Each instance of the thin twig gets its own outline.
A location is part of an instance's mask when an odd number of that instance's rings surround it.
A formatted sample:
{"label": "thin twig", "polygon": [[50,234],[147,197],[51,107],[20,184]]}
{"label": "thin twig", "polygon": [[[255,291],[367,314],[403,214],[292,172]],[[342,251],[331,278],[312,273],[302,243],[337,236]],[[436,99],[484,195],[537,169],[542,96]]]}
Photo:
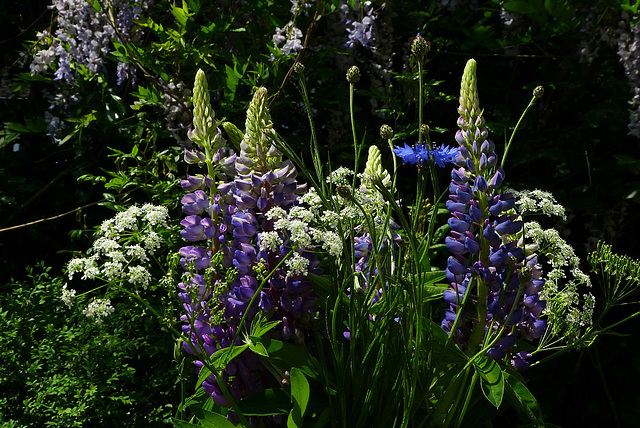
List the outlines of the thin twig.
{"label": "thin twig", "polygon": [[301,59],[307,50],[309,42],[319,19],[319,14],[324,10],[322,1],[318,1],[318,6],[306,33],[302,48],[296,57],[294,62],[289,69],[285,77],[279,87],[277,91],[272,98],[268,106],[270,110],[273,105],[282,95],[286,86],[287,86],[289,82],[297,64],[301,62]]}
{"label": "thin twig", "polygon": [[0,229],[0,233],[2,232],[16,229],[29,226],[43,222],[53,220],[67,215],[72,214],[78,211],[92,206],[102,202],[107,199],[102,199],[102,200],[91,203],[74,209],[55,216],[41,219],[26,223],[9,227],[7,228]]}

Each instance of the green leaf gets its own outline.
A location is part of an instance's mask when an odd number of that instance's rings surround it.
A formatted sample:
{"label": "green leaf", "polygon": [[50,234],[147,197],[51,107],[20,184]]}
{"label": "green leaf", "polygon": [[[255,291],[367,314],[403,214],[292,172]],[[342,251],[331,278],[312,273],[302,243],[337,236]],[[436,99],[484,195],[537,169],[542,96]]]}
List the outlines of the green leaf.
{"label": "green leaf", "polygon": [[247,344],[252,352],[264,357],[269,357],[269,353],[268,352],[263,344],[255,340],[254,338],[250,337],[248,342]]}
{"label": "green leaf", "polygon": [[246,350],[250,346],[247,344],[242,344],[244,345],[235,346],[231,348],[224,348],[220,349],[213,354],[209,359],[208,363],[213,365],[217,369],[222,369],[226,367],[231,360],[239,355]]}
{"label": "green leaf", "polygon": [[237,72],[232,68],[225,64],[225,69],[227,77],[226,80],[226,85],[229,91],[225,91],[225,95],[229,96],[229,101],[233,101],[235,97],[236,89],[239,82],[239,77]]}
{"label": "green leaf", "polygon": [[272,363],[281,369],[288,370],[293,367],[297,367],[308,376],[319,381],[322,381],[321,373],[318,362],[313,356],[303,349],[292,344],[273,339],[261,338],[250,336],[253,341],[262,343],[269,356],[265,358]]}
{"label": "green leaf", "polygon": [[533,395],[518,378],[506,372],[505,371],[504,376],[506,380],[506,397],[509,402],[519,414],[527,415],[534,424],[534,426],[546,426],[543,420],[542,412],[536,399]]}
{"label": "green leaf", "polygon": [[426,301],[439,300],[443,298],[443,292],[449,288],[449,286],[445,284],[437,284],[435,285],[425,286],[423,292],[423,300]]}
{"label": "green leaf", "polygon": [[505,382],[502,370],[495,360],[485,355],[475,359],[473,363],[480,376],[481,380],[481,386],[484,396],[498,409],[504,396]]}
{"label": "green leaf", "polygon": [[538,13],[537,8],[532,5],[526,1],[512,1],[510,2],[506,2],[502,5],[507,11],[512,12],[523,15],[532,15]]}
{"label": "green leaf", "polygon": [[310,388],[307,380],[302,371],[295,367],[290,371],[291,390],[293,406],[288,418],[287,425],[288,428],[298,428],[302,426],[310,395]]}
{"label": "green leaf", "polygon": [[217,413],[202,409],[194,409],[194,414],[199,421],[201,426],[209,428],[235,428],[235,426],[223,415]]}
{"label": "green leaf", "polygon": [[199,427],[199,425],[193,424],[185,421],[174,419],[172,420],[174,427],[181,428],[188,428]]}
{"label": "green leaf", "polygon": [[247,416],[263,416],[283,414],[287,414],[291,409],[291,395],[287,390],[280,388],[275,389],[269,389],[249,396],[238,402],[238,406],[241,412]]}
{"label": "green leaf", "polygon": [[262,336],[282,322],[283,321],[269,321],[264,317],[260,316],[256,316],[253,321],[251,325],[251,336],[261,337]]}

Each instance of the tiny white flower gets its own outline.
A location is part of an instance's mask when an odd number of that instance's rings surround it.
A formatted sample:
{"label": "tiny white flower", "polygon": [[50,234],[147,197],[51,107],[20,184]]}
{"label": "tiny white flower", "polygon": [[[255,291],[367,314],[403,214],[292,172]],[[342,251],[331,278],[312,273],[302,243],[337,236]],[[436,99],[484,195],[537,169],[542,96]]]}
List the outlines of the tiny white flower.
{"label": "tiny white flower", "polygon": [[316,191],[312,186],[305,194],[300,197],[300,202],[306,205],[311,211],[316,211],[322,207],[322,200]]}
{"label": "tiny white flower", "polygon": [[287,215],[286,211],[282,208],[277,206],[273,206],[275,207],[270,208],[268,212],[264,216],[269,220],[273,220],[286,219]]}
{"label": "tiny white flower", "polygon": [[142,213],[141,209],[136,206],[131,206],[126,211],[117,213],[114,219],[115,229],[121,232],[127,230],[131,230],[133,231],[138,230],[137,219]]}
{"label": "tiny white flower", "polygon": [[123,275],[123,267],[122,263],[118,262],[105,262],[102,268],[102,272],[106,279],[110,281],[114,279],[119,278]]}
{"label": "tiny white flower", "polygon": [[322,219],[325,223],[330,229],[335,229],[340,222],[341,220],[340,214],[339,214],[334,211],[330,210],[325,210],[322,216]]}
{"label": "tiny white flower", "polygon": [[146,290],[148,286],[153,279],[151,275],[147,270],[147,269],[141,266],[131,266],[127,269],[129,270],[128,274],[128,278],[129,282],[135,285],[140,285]]}
{"label": "tiny white flower", "polygon": [[105,254],[105,256],[113,262],[117,262],[125,264],[127,263],[127,260],[124,253],[120,251],[111,251]]}
{"label": "tiny white flower", "polygon": [[302,257],[299,253],[295,252],[289,257],[285,260],[285,264],[288,269],[287,277],[298,275],[305,276],[307,272],[309,264],[309,259]]}
{"label": "tiny white flower", "polygon": [[72,301],[76,294],[76,290],[67,288],[67,284],[65,283],[62,289],[62,292],[61,299],[65,304],[67,307],[71,309],[73,305]]}
{"label": "tiny white flower", "polygon": [[126,255],[133,258],[134,259],[140,260],[141,262],[145,262],[149,260],[145,250],[146,249],[142,248],[139,244],[135,244],[126,247]]}
{"label": "tiny white flower", "polygon": [[308,227],[306,223],[300,220],[295,219],[295,220],[290,221],[287,227],[290,233],[290,238],[292,242],[303,248],[311,246],[311,237],[309,234]]}
{"label": "tiny white flower", "polygon": [[84,269],[85,259],[83,258],[75,258],[71,260],[70,260],[67,265],[69,279],[73,278],[74,273],[83,271]]}
{"label": "tiny white flower", "polygon": [[166,226],[168,217],[169,216],[167,207],[162,206],[158,206],[151,204],[144,204],[141,209],[143,213],[143,218],[150,223],[149,224],[153,226],[160,225]]}
{"label": "tiny white flower", "polygon": [[113,218],[106,220],[102,222],[101,226],[99,228],[99,233],[103,236],[107,238],[115,238],[118,236],[118,232],[115,226],[115,222]]}
{"label": "tiny white flower", "polygon": [[100,237],[94,242],[93,247],[95,251],[99,253],[106,254],[112,251],[119,249],[121,246],[116,240],[109,238],[104,237]]}
{"label": "tiny white flower", "polygon": [[95,322],[98,324],[102,324],[103,320],[101,319],[114,312],[114,308],[112,307],[109,299],[100,299],[96,298],[83,310],[83,314],[89,318],[95,318]]}
{"label": "tiny white flower", "polygon": [[149,231],[149,232],[141,236],[141,241],[145,249],[152,254],[161,246],[162,242],[162,238],[157,233],[153,231]]}
{"label": "tiny white flower", "polygon": [[279,235],[276,231],[269,231],[267,232],[262,232],[260,235],[260,240],[259,244],[261,248],[266,248],[269,252],[274,252],[278,251],[283,242]]}
{"label": "tiny white flower", "polygon": [[301,220],[307,223],[313,222],[316,216],[309,210],[301,206],[295,206],[290,209],[289,214],[289,218],[296,218]]}
{"label": "tiny white flower", "polygon": [[339,167],[339,168],[331,172],[330,176],[326,178],[327,183],[331,183],[335,186],[348,186],[351,184],[347,178],[355,173],[354,172],[344,167]]}

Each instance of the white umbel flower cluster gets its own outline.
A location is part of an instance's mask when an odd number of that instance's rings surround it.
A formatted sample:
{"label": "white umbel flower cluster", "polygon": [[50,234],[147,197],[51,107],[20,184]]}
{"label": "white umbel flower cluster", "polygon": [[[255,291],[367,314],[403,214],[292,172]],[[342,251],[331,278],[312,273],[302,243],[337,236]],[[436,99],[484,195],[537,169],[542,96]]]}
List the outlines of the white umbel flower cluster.
{"label": "white umbel flower cluster", "polygon": [[69,278],[73,278],[76,273],[83,273],[82,280],[99,278],[108,281],[126,281],[133,285],[145,288],[154,280],[146,265],[163,243],[162,238],[154,229],[163,228],[168,228],[168,211],[166,207],[149,204],[140,206],[131,206],[125,211],[117,213],[113,218],[103,221],[97,233],[98,237],[89,251],[90,256],[72,259],[67,265]]}
{"label": "white umbel flower cluster", "polygon": [[89,318],[94,318],[97,324],[102,324],[104,318],[113,313],[115,309],[111,305],[111,301],[108,299],[102,299],[96,298],[83,310],[83,314]]}
{"label": "white umbel flower cluster", "polygon": [[549,321],[549,326],[543,342],[561,339],[570,343],[578,339],[585,329],[591,326],[595,302],[595,298],[591,293],[583,290],[592,286],[589,276],[582,271],[579,265],[580,261],[572,247],[563,239],[559,235],[558,231],[554,229],[544,229],[536,222],[527,222],[524,227],[526,241],[531,242],[538,247],[538,254],[546,259],[551,269],[544,277],[545,285],[540,294],[540,298],[547,301],[547,306],[545,310]]}

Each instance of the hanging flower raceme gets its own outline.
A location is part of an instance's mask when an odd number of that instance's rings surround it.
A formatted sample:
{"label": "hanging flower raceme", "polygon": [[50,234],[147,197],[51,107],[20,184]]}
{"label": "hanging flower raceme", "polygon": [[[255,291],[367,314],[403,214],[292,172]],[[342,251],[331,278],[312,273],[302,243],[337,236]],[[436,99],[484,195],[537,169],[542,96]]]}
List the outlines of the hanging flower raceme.
{"label": "hanging flower raceme", "polygon": [[[473,354],[489,343],[487,354],[494,359],[504,359],[520,337],[530,340],[540,338],[547,324],[540,317],[546,304],[538,296],[545,282],[541,278],[542,272],[535,255],[527,256],[517,242],[524,224],[513,209],[516,201],[512,193],[498,194],[497,190],[503,182],[504,172],[497,164],[494,143],[489,139],[478,101],[476,78],[476,62],[470,59],[465,68],[461,87],[458,125],[460,129],[455,136],[460,148],[455,158],[456,168],[452,169],[449,200],[446,205],[452,216],[448,221],[450,232],[444,243],[451,254],[447,263],[446,276],[452,287],[443,294],[449,306],[441,326],[452,335],[461,348]],[[520,354],[511,356],[515,368],[525,368],[527,355]]]}

